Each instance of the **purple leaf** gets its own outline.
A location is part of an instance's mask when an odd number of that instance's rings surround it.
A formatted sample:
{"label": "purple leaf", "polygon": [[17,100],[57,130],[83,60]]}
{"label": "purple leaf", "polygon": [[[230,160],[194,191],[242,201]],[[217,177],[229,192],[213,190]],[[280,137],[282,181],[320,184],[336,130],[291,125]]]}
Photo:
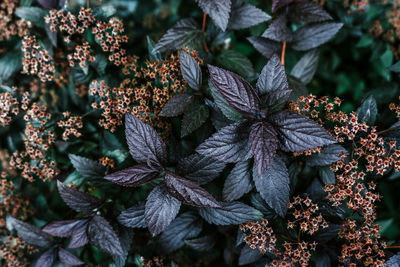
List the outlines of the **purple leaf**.
{"label": "purple leaf", "polygon": [[293,39],[293,34],[289,28],[287,26],[287,19],[285,14],[282,14],[271,23],[266,30],[262,35],[262,37],[270,39],[279,42],[291,42]]}
{"label": "purple leaf", "polygon": [[215,244],[215,240],[213,236],[209,235],[198,238],[189,240],[185,240],[185,244],[191,248],[197,251],[202,251],[200,252],[208,251],[212,250]]}
{"label": "purple leaf", "polygon": [[147,165],[143,164],[144,165],[139,165],[128,168],[108,175],[104,177],[105,179],[115,183],[122,186],[132,187],[136,187],[146,183],[152,180],[158,176],[159,171],[152,168]]}
{"label": "purple leaf", "polygon": [[278,129],[281,149],[288,152],[298,152],[311,149],[330,144],[336,143],[335,139],[324,129],[319,124],[299,114],[287,111],[283,111],[270,116],[270,120]]}
{"label": "purple leaf", "polygon": [[250,147],[248,140],[249,134],[249,123],[246,121],[240,121],[225,127],[221,129],[216,133],[215,133],[198,147],[195,151],[205,156],[214,158],[217,160],[227,163],[234,163],[245,160],[249,159],[252,155]]}
{"label": "purple leaf", "polygon": [[173,196],[186,204],[198,207],[218,207],[220,206],[213,196],[195,183],[182,177],[170,172],[166,172],[165,179],[164,178],[167,191]]}
{"label": "purple leaf", "polygon": [[316,3],[310,2],[304,2],[302,3],[296,4],[294,7],[294,12],[291,12],[291,16],[292,20],[302,22],[309,23],[320,22],[328,20],[332,20],[332,17],[324,10],[322,6]]}
{"label": "purple leaf", "polygon": [[144,228],[146,227],[145,216],[145,203],[141,203],[141,204],[133,206],[121,212],[121,213],[117,218],[118,222],[123,225],[127,227],[134,228]]}
{"label": "purple leaf", "polygon": [[145,220],[149,230],[153,236],[155,236],[164,231],[177,215],[179,211],[181,204],[177,199],[167,193],[163,185],[159,185],[153,189],[148,196],[145,207]]}
{"label": "purple leaf", "polygon": [[202,83],[202,73],[199,65],[195,59],[189,54],[182,50],[180,53],[180,68],[184,79],[188,84],[191,88],[197,91],[200,90]]}
{"label": "purple leaf", "polygon": [[319,53],[317,49],[315,49],[305,54],[296,64],[291,71],[290,74],[295,77],[301,80],[304,84],[308,84],[311,80],[315,73],[317,69],[319,57]]}
{"label": "purple leaf", "polygon": [[122,255],[123,251],[118,237],[111,225],[103,218],[99,216],[95,215],[90,221],[88,226],[88,230],[87,230],[90,242],[101,250],[102,250],[112,255]]}
{"label": "purple leaf", "polygon": [[279,42],[273,41],[263,37],[248,37],[247,39],[254,47],[257,51],[261,53],[264,57],[269,58],[275,53],[281,53],[282,46]]}
{"label": "purple leaf", "polygon": [[66,0],[37,0],[39,4],[43,7],[47,9],[56,9],[60,8],[64,6],[66,2]]}
{"label": "purple leaf", "polygon": [[52,248],[43,253],[36,262],[35,266],[38,267],[52,267],[54,263],[56,260],[56,249]]}
{"label": "purple leaf", "polygon": [[62,248],[58,248],[58,255],[60,262],[61,262],[69,266],[75,266],[80,265],[85,263],[68,251]]}
{"label": "purple leaf", "polygon": [[72,233],[73,229],[83,221],[87,221],[85,220],[65,220],[63,221],[56,221],[52,222],[42,229],[42,231],[43,231],[54,236],[61,237],[68,237],[72,235]]}
{"label": "purple leaf", "polygon": [[168,117],[172,117],[177,116],[185,112],[190,106],[193,103],[194,97],[193,95],[185,93],[180,93],[182,94],[177,94],[172,97],[164,106],[162,110],[159,115],[162,116]]}
{"label": "purple leaf", "polygon": [[71,240],[68,246],[70,248],[76,248],[81,247],[88,243],[89,241],[89,239],[87,233],[88,220],[84,219],[86,220],[80,220],[79,224],[75,226],[71,234]]}
{"label": "purple leaf", "polygon": [[167,156],[166,147],[162,139],[158,136],[156,132],[152,127],[130,114],[126,114],[125,121],[125,129],[126,137],[130,152],[132,156],[137,162],[142,163],[147,163],[149,159],[160,165],[164,164],[167,160]]}
{"label": "purple leaf", "polygon": [[260,9],[252,5],[245,3],[241,0],[235,0],[233,3],[228,27],[235,30],[240,29],[245,29],[271,19],[271,17]]}
{"label": "purple leaf", "polygon": [[83,193],[64,184],[59,181],[57,181],[58,190],[62,198],[67,205],[71,208],[78,212],[85,214],[89,214],[93,213],[96,208],[100,205],[100,200],[97,198],[87,193]]}
{"label": "purple leaf", "polygon": [[112,255],[112,257],[116,266],[117,267],[124,267],[126,263],[127,258],[129,254],[129,250],[130,250],[134,234],[133,229],[131,229],[124,227],[119,227],[118,232],[119,239],[123,250],[123,254],[121,255]]}
{"label": "purple leaf", "polygon": [[272,0],[272,12],[274,12],[278,9],[287,5],[297,0]]}
{"label": "purple leaf", "polygon": [[251,191],[253,187],[251,183],[251,170],[250,161],[249,160],[241,162],[238,162],[227,177],[224,184],[223,191],[223,197],[224,201],[230,202],[236,200],[240,198],[245,194]]}
{"label": "purple leaf", "polygon": [[252,124],[249,139],[251,143],[251,146],[254,157],[255,164],[255,168],[260,176],[271,164],[275,156],[278,145],[277,133],[270,123],[262,121]]}
{"label": "purple leaf", "polygon": [[285,90],[289,88],[288,83],[285,71],[282,65],[279,57],[275,53],[264,67],[257,82],[256,88],[257,88],[259,94],[265,94],[272,91],[279,90]]}
{"label": "purple leaf", "polygon": [[269,92],[265,97],[265,98],[264,102],[268,109],[269,113],[273,113],[277,111],[280,111],[287,103],[292,92],[292,90],[274,90],[276,91]]}
{"label": "purple leaf", "polygon": [[216,25],[223,31],[225,31],[227,27],[229,20],[230,13],[231,7],[231,0],[196,0],[196,1],[199,6],[206,14],[210,16]]}
{"label": "purple leaf", "polygon": [[249,83],[239,76],[229,71],[210,65],[208,65],[211,81],[215,87],[219,90],[219,92],[232,108],[236,109],[239,112],[246,115],[252,115],[255,111],[259,110],[260,105],[258,97],[256,93]]}
{"label": "purple leaf", "polygon": [[337,144],[333,144],[325,147],[324,147],[320,153],[315,153],[311,155],[306,157],[306,161],[307,165],[311,167],[320,166],[328,166],[335,162],[341,160],[340,153],[344,153],[347,154],[347,151],[341,145]]}
{"label": "purple leaf", "polygon": [[261,212],[251,207],[240,202],[232,202],[228,203],[224,202],[221,202],[221,208],[200,208],[199,211],[200,216],[204,218],[208,223],[218,225],[236,225],[250,221],[260,220],[263,216]]}

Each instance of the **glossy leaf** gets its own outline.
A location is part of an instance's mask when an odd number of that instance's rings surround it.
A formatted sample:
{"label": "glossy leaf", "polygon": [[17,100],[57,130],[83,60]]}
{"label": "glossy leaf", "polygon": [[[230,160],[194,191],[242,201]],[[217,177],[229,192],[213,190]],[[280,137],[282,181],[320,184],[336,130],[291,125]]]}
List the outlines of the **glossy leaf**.
{"label": "glossy leaf", "polygon": [[58,257],[61,263],[65,264],[69,266],[75,266],[80,265],[85,263],[68,251],[62,248],[58,248]]}
{"label": "glossy leaf", "polygon": [[249,160],[241,162],[238,162],[227,177],[224,184],[223,191],[223,200],[229,202],[236,200],[240,198],[245,194],[251,191],[253,187],[251,181],[251,165]]}
{"label": "glossy leaf", "polygon": [[250,221],[254,221],[262,218],[263,216],[261,212],[251,207],[240,202],[231,202],[229,203],[221,202],[221,208],[200,208],[199,213],[208,223],[218,225],[236,225]]}
{"label": "glossy leaf", "polygon": [[56,253],[56,249],[52,248],[43,253],[36,262],[35,267],[52,267],[56,260],[57,255]]}
{"label": "glossy leaf", "polygon": [[316,3],[310,2],[303,2],[296,4],[294,7],[294,12],[291,12],[291,18],[296,21],[308,23],[320,22],[330,20],[332,20],[332,17],[324,10],[322,6]]}
{"label": "glossy leaf", "polygon": [[378,113],[377,104],[375,98],[371,95],[363,101],[361,105],[357,110],[358,118],[360,122],[365,122],[369,125],[373,125],[376,119]]}
{"label": "glossy leaf", "polygon": [[257,88],[259,94],[265,94],[272,91],[279,90],[285,90],[289,88],[284,68],[281,64],[280,59],[275,53],[264,67],[257,82],[256,88]]}
{"label": "glossy leaf", "polygon": [[145,220],[145,203],[141,203],[141,204],[133,206],[121,212],[121,213],[117,218],[118,222],[123,225],[127,227],[134,228],[143,228],[147,227]]}
{"label": "glossy leaf", "polygon": [[202,73],[199,65],[195,59],[189,54],[187,53],[183,50],[181,50],[180,55],[180,68],[184,79],[192,89],[196,90],[200,90],[202,83]]}
{"label": "glossy leaf", "polygon": [[262,37],[248,37],[247,39],[254,47],[257,51],[261,53],[264,57],[269,58],[274,54],[277,53],[281,53],[282,47],[282,45],[278,42]]}
{"label": "glossy leaf", "polygon": [[269,15],[258,8],[252,5],[245,3],[241,0],[234,0],[232,4],[231,12],[230,17],[228,28],[236,30],[241,29],[249,28],[250,27],[269,20],[272,18]]}
{"label": "glossy leaf", "polygon": [[218,90],[212,83],[210,79],[209,81],[209,85],[212,96],[216,104],[226,118],[232,121],[238,121],[242,119],[242,115],[231,107],[218,91]]}
{"label": "glossy leaf", "polygon": [[230,15],[231,7],[231,0],[196,0],[197,3],[203,11],[205,13],[210,16],[216,25],[223,31],[225,31],[228,25]]}
{"label": "glossy leaf", "polygon": [[70,248],[76,248],[81,247],[88,243],[89,242],[89,238],[87,234],[88,222],[90,221],[86,220],[81,220],[72,231],[71,236],[71,240],[68,246]]}
{"label": "glossy leaf", "polygon": [[318,50],[315,49],[305,54],[296,64],[291,71],[291,75],[297,78],[303,82],[304,84],[308,84],[311,80],[313,77],[317,69],[318,64],[319,54]]}
{"label": "glossy leaf", "polygon": [[191,104],[193,103],[194,97],[193,95],[185,93],[180,93],[182,94],[177,94],[172,97],[164,106],[162,110],[159,115],[161,116],[168,117],[172,117],[180,115],[187,111]]}
{"label": "glossy leaf", "polygon": [[291,42],[293,39],[293,34],[289,28],[287,26],[287,19],[285,14],[282,14],[271,23],[262,35],[262,37],[267,38],[274,41],[281,42]]}
{"label": "glossy leaf", "polygon": [[106,168],[98,162],[87,158],[72,154],[68,154],[69,158],[71,162],[74,167],[82,176],[90,181],[92,180],[96,180],[101,179],[103,178],[105,174]]}
{"label": "glossy leaf", "polygon": [[85,220],[78,220],[74,220],[56,221],[52,222],[42,229],[42,231],[54,236],[61,237],[67,237],[71,236],[73,229],[78,225]]}
{"label": "glossy leaf", "polygon": [[143,164],[142,165],[138,165],[119,171],[113,173],[105,176],[105,179],[122,186],[132,187],[136,187],[146,183],[154,179],[159,175],[159,171],[152,168],[147,165]]}

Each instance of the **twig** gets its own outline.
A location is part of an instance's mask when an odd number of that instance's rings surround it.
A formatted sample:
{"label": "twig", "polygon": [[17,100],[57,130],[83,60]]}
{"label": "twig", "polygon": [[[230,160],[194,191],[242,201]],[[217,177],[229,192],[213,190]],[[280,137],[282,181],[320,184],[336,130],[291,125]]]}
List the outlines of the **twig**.
{"label": "twig", "polygon": [[400,129],[400,125],[398,126],[392,127],[385,130],[383,130],[379,132],[377,132],[377,135],[380,135],[387,132],[395,130]]}
{"label": "twig", "polygon": [[285,57],[286,42],[283,42],[283,44],[281,56],[281,63],[283,67],[285,63],[285,61],[284,57]]}
{"label": "twig", "polygon": [[[204,38],[205,36],[205,31],[206,21],[207,13],[204,12],[203,15],[202,31],[204,34]],[[209,50],[205,39],[203,39],[203,44],[206,52],[209,53]]]}

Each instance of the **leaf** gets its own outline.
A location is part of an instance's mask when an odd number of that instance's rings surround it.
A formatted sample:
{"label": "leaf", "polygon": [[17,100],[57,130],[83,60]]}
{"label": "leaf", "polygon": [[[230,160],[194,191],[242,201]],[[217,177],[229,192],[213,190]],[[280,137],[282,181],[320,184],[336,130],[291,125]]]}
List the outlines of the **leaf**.
{"label": "leaf", "polygon": [[262,71],[257,82],[256,88],[257,88],[259,94],[265,94],[272,91],[279,90],[283,90],[288,89],[288,82],[286,76],[285,71],[278,56],[274,54],[262,70]]}
{"label": "leaf", "polygon": [[250,130],[250,134],[249,139],[251,143],[251,148],[254,156],[255,166],[256,172],[260,175],[266,171],[272,163],[275,156],[278,145],[277,133],[270,123],[262,121],[258,121],[260,122],[253,123]]}
{"label": "leaf", "polygon": [[218,225],[236,225],[250,221],[254,221],[262,218],[263,216],[261,212],[251,207],[240,202],[232,202],[228,203],[224,202],[220,202],[222,208],[200,208],[199,213],[208,223]]}
{"label": "leaf", "polygon": [[285,107],[289,100],[292,90],[277,90],[270,92],[265,96],[265,100],[264,100],[266,107],[267,107],[270,114],[281,110]]}
{"label": "leaf", "polygon": [[315,48],[327,42],[332,39],[337,32],[343,27],[343,23],[323,23],[319,24],[306,25],[302,27],[294,33],[294,37],[292,47],[294,50],[303,51]]}
{"label": "leaf", "polygon": [[294,12],[290,12],[291,18],[291,19],[295,21],[309,23],[320,22],[330,20],[332,20],[332,17],[324,10],[322,6],[316,3],[310,2],[301,2],[303,3],[299,3],[294,6]]}
{"label": "leaf", "polygon": [[61,237],[67,237],[71,236],[73,229],[83,221],[86,221],[84,220],[77,220],[76,219],[72,220],[56,221],[52,222],[42,229],[42,231],[54,236]]}
{"label": "leaf", "polygon": [[145,164],[138,165],[125,169],[121,170],[105,176],[105,179],[122,186],[132,187],[136,187],[146,183],[154,179],[159,175],[159,171],[152,168]]}
{"label": "leaf", "polygon": [[195,182],[200,185],[205,184],[215,179],[221,172],[224,168],[225,164],[211,158],[202,156],[202,155],[196,153],[182,159],[178,163],[177,172],[186,178]]}
{"label": "leaf", "polygon": [[43,7],[47,9],[56,9],[60,8],[64,6],[66,2],[66,0],[37,0],[39,4]]}
{"label": "leaf", "polygon": [[164,179],[166,187],[168,193],[186,204],[198,207],[220,207],[219,203],[215,199],[214,197],[202,188],[195,183],[182,177],[170,172],[166,172],[165,178]]}
{"label": "leaf", "polygon": [[25,242],[33,246],[44,248],[48,248],[52,245],[54,241],[52,237],[46,233],[41,230],[37,227],[9,216],[7,216],[7,225],[10,231],[10,227],[16,230],[18,234],[18,236],[22,238]]}
{"label": "leaf", "polygon": [[250,27],[271,19],[271,17],[266,13],[254,6],[243,2],[242,0],[234,0],[232,5],[230,18],[229,21],[228,28],[235,30],[248,28]]}
{"label": "leaf", "polygon": [[243,79],[239,76],[229,71],[210,65],[208,65],[210,76],[211,81],[218,90],[221,95],[227,102],[230,106],[239,112],[246,115],[251,115],[260,108],[260,105],[258,97],[256,93],[249,83]]}
{"label": "leaf", "polygon": [[158,52],[163,52],[174,49],[180,49],[186,46],[190,46],[194,44],[203,40],[203,33],[198,27],[197,23],[191,18],[186,18],[188,19],[183,19],[179,21],[170,29],[167,32],[158,42],[152,51],[152,54],[156,54]]}
{"label": "leaf", "polygon": [[0,83],[3,81],[7,81],[12,75],[22,68],[22,53],[19,51],[8,51],[0,60]]}
{"label": "leaf", "polygon": [[161,54],[160,52],[153,52],[153,50],[156,44],[154,42],[148,35],[146,36],[148,52],[149,56],[149,60],[151,61],[155,61],[160,60],[162,59]]}
{"label": "leaf", "polygon": [[147,227],[145,220],[145,204],[143,201],[143,203],[131,207],[121,212],[121,213],[117,218],[118,222],[123,225],[127,227],[134,228],[143,228]]}
{"label": "leaf", "polygon": [[339,232],[342,227],[341,225],[337,224],[330,223],[327,228],[323,228],[319,230],[315,233],[315,240],[322,243],[325,243],[331,240],[336,237],[337,237]]}
{"label": "leaf", "polygon": [[112,255],[122,255],[123,251],[118,237],[111,225],[103,218],[101,216],[95,215],[90,221],[88,226],[88,230],[87,230],[90,242],[101,250],[102,250]]}
{"label": "leaf", "polygon": [[263,255],[260,252],[257,248],[255,249],[250,248],[248,245],[245,245],[241,250],[238,262],[239,266],[253,263],[257,261],[262,258]]}
{"label": "leaf", "polygon": [[260,175],[257,171],[253,169],[253,179],[257,190],[268,205],[278,213],[281,217],[285,216],[287,209],[287,204],[289,201],[290,188],[289,186],[289,182],[290,184],[288,171],[284,161],[279,157],[275,157],[275,158],[272,164],[265,172]]}
{"label": "leaf", "polygon": [[95,61],[91,63],[91,66],[93,66],[97,73],[101,76],[105,75],[106,71],[107,63],[108,65],[108,60],[104,55],[100,54],[96,54],[95,59]]}
{"label": "leaf", "polygon": [[319,53],[318,50],[314,49],[304,55],[296,64],[291,71],[291,75],[297,78],[303,82],[304,84],[308,84],[310,82],[314,75],[317,69],[319,57]]}
{"label": "leaf", "polygon": [[398,253],[391,257],[387,260],[386,265],[388,267],[400,267],[400,252],[398,252]]}
{"label": "leaf", "polygon": [[256,75],[252,64],[250,60],[245,56],[238,52],[234,50],[225,50],[220,53],[216,59],[217,64],[227,69],[237,73],[242,76],[248,79],[253,79]]}
{"label": "leaf", "polygon": [[38,267],[52,267],[53,265],[56,260],[56,250],[53,248],[51,248],[43,253],[36,262],[35,266]]}
{"label": "leaf", "polygon": [[165,253],[170,253],[178,249],[184,245],[184,240],[190,238],[196,237],[200,233],[202,229],[202,222],[194,213],[190,212],[186,212],[177,217],[168,227],[161,235],[159,241],[161,247]]}
{"label": "leaf", "polygon": [[281,149],[285,151],[296,152],[312,149],[322,146],[337,143],[328,132],[315,122],[299,114],[287,111],[283,111],[270,116],[270,121],[278,127],[279,136],[281,143]]}
{"label": "leaf", "polygon": [[211,120],[213,125],[217,131],[230,124],[232,121],[229,120],[222,112],[215,102],[210,101],[212,100],[206,99],[205,100],[206,105],[210,108],[210,113],[211,111],[210,118]]}
{"label": "leaf", "polygon": [[291,42],[293,39],[293,34],[289,28],[287,26],[287,19],[285,14],[282,14],[272,22],[269,26],[264,32],[261,37],[267,38],[274,41],[281,42]]}
{"label": "leaf", "polygon": [[347,152],[341,145],[335,144],[333,144],[328,146],[324,147],[320,153],[315,153],[311,155],[306,157],[306,161],[307,165],[311,167],[318,166],[327,166],[340,160],[341,160],[340,154],[343,153],[347,154]]}
{"label": "leaf", "polygon": [[212,96],[216,104],[221,111],[224,115],[227,118],[232,121],[238,121],[242,119],[242,115],[233,109],[225,100],[218,91],[218,90],[212,83],[210,79],[208,83],[210,88]]}
{"label": "leaf", "polygon": [[361,122],[365,122],[369,125],[373,125],[375,123],[376,117],[378,113],[377,104],[375,98],[371,95],[365,99],[362,103],[360,107],[357,109],[358,119]]}
{"label": "leaf", "polygon": [[211,235],[207,235],[199,238],[188,240],[186,240],[184,241],[186,245],[195,250],[198,251],[202,252],[209,251],[214,248],[215,243],[215,239]]}
{"label": "leaf", "polygon": [[128,113],[125,116],[125,131],[126,137],[130,152],[132,156],[137,162],[142,163],[147,163],[149,159],[160,165],[166,163],[167,159],[167,154],[166,147],[164,143],[153,128],[132,115]]}
{"label": "leaf", "polygon": [[310,196],[313,201],[317,201],[322,200],[326,197],[327,194],[324,189],[322,185],[318,179],[316,178],[314,178],[312,183],[311,184],[307,189],[307,192]]}
{"label": "leaf", "polygon": [[79,224],[75,226],[71,234],[71,240],[68,246],[70,248],[76,248],[81,247],[88,243],[89,242],[89,238],[87,234],[87,232],[88,220],[81,220]]}
{"label": "leaf", "polygon": [[69,266],[75,266],[80,265],[85,263],[68,251],[62,248],[58,248],[58,255],[60,262]]}
{"label": "leaf", "polygon": [[400,61],[397,62],[388,68],[390,71],[398,73],[399,71],[400,73]]}
{"label": "leaf", "polygon": [[185,93],[181,93],[173,96],[164,106],[162,110],[159,114],[161,116],[168,117],[172,117],[177,116],[185,112],[190,106],[193,103],[194,97],[192,94]]}
{"label": "leaf", "polygon": [[231,8],[231,0],[196,0],[196,2],[203,11],[212,18],[213,22],[223,31],[225,31],[228,25]]}
{"label": "leaf", "polygon": [[223,191],[223,200],[229,202],[236,200],[240,198],[245,194],[251,191],[253,187],[251,183],[251,168],[250,161],[248,160],[242,162],[238,162],[227,177],[224,184]]}
{"label": "leaf", "polygon": [[181,204],[177,199],[167,193],[163,185],[159,185],[153,189],[148,196],[145,206],[145,221],[148,228],[152,235],[155,236],[164,231],[177,215],[179,211]]}
{"label": "leaf", "polygon": [[129,252],[134,234],[132,229],[129,229],[124,227],[120,227],[118,234],[121,245],[123,251],[123,255],[112,255],[113,259],[115,263],[116,267],[124,267],[126,263],[127,258],[129,254]]}
{"label": "leaf", "polygon": [[180,68],[184,79],[192,89],[198,91],[201,89],[202,81],[202,73],[199,65],[195,59],[189,54],[187,53],[183,50],[181,50],[180,53]]}
{"label": "leaf", "polygon": [[323,254],[318,253],[316,256],[315,262],[315,266],[318,267],[330,267],[332,265],[331,262],[329,255],[326,253],[321,253]]}
{"label": "leaf", "polygon": [[288,5],[293,2],[297,0],[272,0],[272,12],[274,12],[280,8],[284,7],[284,6]]}
{"label": "leaf", "polygon": [[72,154],[68,154],[70,160],[75,169],[79,172],[82,176],[90,181],[103,179],[104,176],[106,171],[106,168],[98,162],[87,158]]}
{"label": "leaf", "polygon": [[187,136],[189,134],[200,127],[207,119],[209,115],[209,110],[207,106],[202,104],[200,105],[194,105],[189,111],[185,113],[182,120],[181,133],[181,137]]}
{"label": "leaf", "polygon": [[270,219],[274,217],[276,213],[275,212],[274,210],[269,207],[265,201],[261,196],[259,193],[252,193],[250,197],[250,201],[252,205],[253,206],[258,210],[262,212],[265,218]]}
{"label": "leaf", "polygon": [[331,170],[329,166],[326,166],[318,168],[319,174],[324,184],[335,184],[336,178],[335,173]]}
{"label": "leaf", "polygon": [[273,41],[263,37],[248,37],[247,39],[253,46],[257,51],[261,53],[264,57],[269,58],[274,54],[277,53],[281,53],[282,46],[279,42]]}
{"label": "leaf", "polygon": [[247,160],[252,156],[250,146],[248,140],[249,133],[248,132],[248,126],[249,126],[247,121],[239,121],[223,128],[202,143],[196,150],[196,152],[203,155],[207,157],[211,157],[217,160],[227,163],[235,163],[241,161]]}
{"label": "leaf", "polygon": [[64,184],[59,181],[57,181],[58,190],[62,198],[67,205],[71,208],[78,212],[85,214],[92,214],[97,207],[100,206],[100,200],[97,198],[89,194],[81,192],[68,186]]}
{"label": "leaf", "polygon": [[31,22],[39,27],[44,27],[45,24],[44,19],[48,12],[45,10],[41,8],[37,7],[20,7],[15,10],[15,15],[22,19],[26,20]]}

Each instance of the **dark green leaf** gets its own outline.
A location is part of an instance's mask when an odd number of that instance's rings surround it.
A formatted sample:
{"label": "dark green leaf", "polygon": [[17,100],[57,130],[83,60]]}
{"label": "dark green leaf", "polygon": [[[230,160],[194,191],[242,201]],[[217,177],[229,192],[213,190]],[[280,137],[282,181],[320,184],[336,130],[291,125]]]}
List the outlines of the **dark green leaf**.
{"label": "dark green leaf", "polygon": [[376,119],[376,117],[378,113],[377,104],[375,98],[371,95],[365,99],[357,110],[358,118],[360,122],[365,122],[369,125],[373,125]]}
{"label": "dark green leaf", "polygon": [[303,51],[315,48],[327,42],[332,39],[335,35],[342,27],[344,23],[323,23],[319,24],[306,25],[302,27],[294,33],[293,45],[291,46],[296,50]]}
{"label": "dark green leaf", "polygon": [[189,111],[185,113],[182,120],[181,133],[181,137],[183,137],[191,133],[195,130],[199,128],[207,119],[209,115],[209,110],[207,106],[202,104],[203,105],[194,105]]}
{"label": "dark green leaf", "polygon": [[249,192],[253,187],[251,183],[251,165],[249,160],[241,162],[238,162],[227,177],[224,184],[223,191],[223,197],[224,201],[230,202],[236,200],[240,198],[245,194]]}
{"label": "dark green leaf", "polygon": [[247,79],[253,79],[256,75],[252,64],[250,60],[245,56],[238,52],[234,50],[225,50],[220,53],[216,59],[218,65],[222,66],[222,67],[237,73]]}
{"label": "dark green leaf", "polygon": [[311,80],[315,73],[317,69],[318,64],[319,54],[318,50],[315,49],[305,54],[296,64],[291,71],[291,75],[297,78],[303,82],[304,84],[308,84]]}

